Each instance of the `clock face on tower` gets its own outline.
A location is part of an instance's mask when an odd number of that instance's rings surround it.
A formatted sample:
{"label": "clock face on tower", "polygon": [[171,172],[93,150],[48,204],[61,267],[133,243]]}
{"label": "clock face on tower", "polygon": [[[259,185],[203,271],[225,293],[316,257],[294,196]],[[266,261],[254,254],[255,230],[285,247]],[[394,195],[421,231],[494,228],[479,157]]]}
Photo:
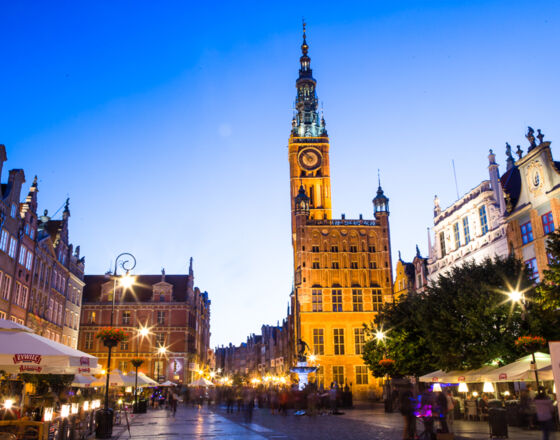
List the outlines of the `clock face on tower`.
{"label": "clock face on tower", "polygon": [[313,171],[317,169],[321,166],[322,158],[321,153],[317,149],[313,148],[305,148],[300,151],[298,156],[298,160],[300,167],[308,171]]}

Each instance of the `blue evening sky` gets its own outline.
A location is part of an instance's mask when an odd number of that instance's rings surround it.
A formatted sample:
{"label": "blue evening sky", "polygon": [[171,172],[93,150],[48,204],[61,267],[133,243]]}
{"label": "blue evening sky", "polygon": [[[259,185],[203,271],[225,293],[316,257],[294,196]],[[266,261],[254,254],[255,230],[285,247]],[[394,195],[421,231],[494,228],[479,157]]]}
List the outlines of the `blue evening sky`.
{"label": "blue evening sky", "polygon": [[540,1],[230,2],[146,1],[34,2],[1,0],[2,35],[0,39],[0,141],[8,147],[8,168],[23,168],[27,176],[26,191],[35,173],[39,176],[39,206],[53,214],[71,197],[71,241],[86,255],[86,273],[104,273],[116,255],[126,250],[137,255],[137,273],[186,273],[189,256],[194,256],[196,282],[212,299],[212,345],[241,342],[264,323],[274,324],[285,316],[292,280],[287,148],[300,52],[302,15],[307,19],[311,61],[331,140],[331,172],[334,217],[371,217],[379,167],[384,190],[390,198],[393,257],[401,249],[404,259],[412,259],[416,243],[427,253],[427,228],[432,222],[433,195],[438,194],[444,207],[456,200],[451,161],[455,161],[461,195],[487,177],[487,150],[494,147],[499,164],[505,164],[504,143],[523,144],[527,125],[542,129],[559,159],[560,131],[557,108],[560,101],[560,1]]}

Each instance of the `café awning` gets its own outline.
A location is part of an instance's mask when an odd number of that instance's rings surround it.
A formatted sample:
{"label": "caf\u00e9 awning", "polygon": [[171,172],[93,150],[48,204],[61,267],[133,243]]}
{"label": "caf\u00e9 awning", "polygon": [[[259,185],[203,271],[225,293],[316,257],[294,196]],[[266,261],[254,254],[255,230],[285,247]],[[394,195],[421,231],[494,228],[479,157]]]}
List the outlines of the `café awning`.
{"label": "caf\u00e9 awning", "polygon": [[[483,381],[490,382],[535,381],[534,369],[532,366],[532,355],[527,355],[511,363],[487,373],[483,375]],[[550,354],[538,352],[535,353],[536,367],[538,370],[542,370],[543,374],[542,380],[552,380],[552,369],[550,369],[550,379],[545,377],[547,373],[547,367],[551,366]]]}
{"label": "caf\u00e9 awning", "polygon": [[53,374],[73,374],[90,373],[97,368],[97,358],[91,355],[43,337],[36,334],[29,328],[11,321],[0,319],[0,369],[10,373]]}

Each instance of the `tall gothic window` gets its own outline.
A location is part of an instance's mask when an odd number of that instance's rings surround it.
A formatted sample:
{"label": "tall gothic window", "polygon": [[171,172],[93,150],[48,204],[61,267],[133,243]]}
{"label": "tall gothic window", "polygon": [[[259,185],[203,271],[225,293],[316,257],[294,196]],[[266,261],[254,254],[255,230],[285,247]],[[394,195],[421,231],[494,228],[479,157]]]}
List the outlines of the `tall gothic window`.
{"label": "tall gothic window", "polygon": [[332,311],[335,312],[342,312],[342,291],[339,289],[333,289],[332,294]]}
{"label": "tall gothic window", "polygon": [[313,312],[321,312],[323,311],[322,302],[322,290],[320,289],[313,289],[312,292],[312,308]]}
{"label": "tall gothic window", "polygon": [[440,232],[439,236],[440,246],[441,256],[442,258],[445,257],[446,253],[445,240],[445,236],[444,232]]}
{"label": "tall gothic window", "polygon": [[466,245],[470,242],[470,233],[468,217],[464,217],[462,221],[463,223],[463,230],[465,242],[465,246]]}
{"label": "tall gothic window", "polygon": [[482,235],[485,235],[488,231],[488,222],[487,217],[486,208],[484,205],[479,208],[479,215],[481,227],[481,231]]}
{"label": "tall gothic window", "polygon": [[337,329],[333,329],[334,352],[335,355],[344,355],[345,353],[344,342],[344,329],[339,328]]}
{"label": "tall gothic window", "polygon": [[460,246],[460,239],[459,224],[457,221],[453,226],[453,230],[455,245],[455,249],[458,249]]}

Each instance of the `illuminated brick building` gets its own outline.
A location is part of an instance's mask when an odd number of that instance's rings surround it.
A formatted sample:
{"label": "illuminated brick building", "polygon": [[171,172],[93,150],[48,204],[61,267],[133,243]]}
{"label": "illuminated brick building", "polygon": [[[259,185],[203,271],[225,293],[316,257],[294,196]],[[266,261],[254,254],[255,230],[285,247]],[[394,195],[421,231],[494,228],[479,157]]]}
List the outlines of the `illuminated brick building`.
{"label": "illuminated brick building", "polygon": [[[130,360],[138,355],[146,361],[138,370],[155,378],[159,374],[160,381],[168,380],[184,383],[192,381],[193,373],[208,365],[208,358],[210,331],[210,301],[207,293],[194,286],[194,276],[191,259],[188,275],[166,275],[164,271],[159,275],[140,275],[135,277],[135,286],[123,293],[122,288],[117,287],[117,293],[115,297],[114,326],[124,329],[132,335],[131,339],[113,348],[111,369],[117,368],[125,372],[133,369]],[[80,332],[79,348],[98,357],[101,365],[106,366],[108,349],[94,337],[99,328],[110,326],[114,282],[103,275],[86,275]],[[151,334],[143,338],[137,336],[139,327],[150,327]],[[158,347],[165,347],[167,352],[163,357],[157,354]]]}
{"label": "illuminated brick building", "polygon": [[[38,184],[35,178],[23,203],[20,203],[22,187],[25,182],[24,170],[18,169],[10,170],[7,183],[0,185],[0,317],[31,327],[37,334],[72,347],[77,347],[79,321],[83,286],[84,258],[79,256],[79,246],[75,252],[69,240],[69,222],[70,212],[68,199],[64,207],[61,219],[55,220],[47,215],[47,211],[41,216],[37,216],[37,206]],[[5,146],[0,144],[0,174],[7,158]]]}
{"label": "illuminated brick building", "polygon": [[329,142],[324,119],[319,117],[316,81],[313,77],[304,29],[299,75],[297,81],[296,114],[293,119],[289,147],[292,235],[295,287],[292,296],[292,308],[295,317],[294,338],[304,340],[318,358],[319,369],[317,380],[327,386],[333,381],[349,385],[358,397],[363,397],[373,388],[373,379],[363,362],[362,351],[364,339],[363,324],[371,321],[384,302],[393,300],[388,201],[380,185],[374,200],[374,219],[332,219],[331,202]]}
{"label": "illuminated brick building", "polygon": [[508,248],[515,256],[525,263],[531,272],[536,283],[543,279],[544,272],[548,267],[548,255],[546,249],[546,241],[547,235],[554,231],[560,220],[560,163],[553,160],[549,142],[543,140],[544,136],[540,131],[536,137],[533,130],[530,126],[526,137],[529,142],[527,153],[524,157],[520,146],[516,147],[518,158],[516,162],[511,153],[511,148],[507,143],[507,170],[501,178],[501,183],[505,194]]}

